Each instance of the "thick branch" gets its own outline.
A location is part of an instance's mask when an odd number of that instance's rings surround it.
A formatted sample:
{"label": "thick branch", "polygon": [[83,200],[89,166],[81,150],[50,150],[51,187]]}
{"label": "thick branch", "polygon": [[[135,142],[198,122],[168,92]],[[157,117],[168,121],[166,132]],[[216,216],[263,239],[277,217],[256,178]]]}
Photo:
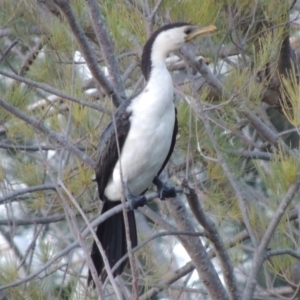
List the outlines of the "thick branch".
{"label": "thick branch", "polygon": [[215,252],[220,261],[224,276],[225,281],[228,288],[228,292],[231,300],[235,300],[240,299],[240,293],[239,293],[236,279],[234,273],[233,265],[231,261],[226,248],[213,221],[205,214],[201,205],[200,200],[197,195],[194,189],[190,187],[188,182],[184,179],[183,186],[184,188],[188,189],[188,193],[186,193],[187,200],[194,215],[198,221],[203,227],[206,231],[208,235],[208,239],[212,242],[214,246]]}
{"label": "thick branch", "polygon": [[[200,239],[190,238],[181,236],[181,240],[182,244],[191,258],[199,275],[199,277],[202,281],[205,286],[210,297],[210,299],[214,300],[218,299],[223,300],[229,299],[228,295],[222,284],[214,267]],[[182,201],[177,197],[167,201],[167,205],[171,215],[174,219],[179,230],[182,231],[195,232],[192,224],[191,223],[184,205]]]}

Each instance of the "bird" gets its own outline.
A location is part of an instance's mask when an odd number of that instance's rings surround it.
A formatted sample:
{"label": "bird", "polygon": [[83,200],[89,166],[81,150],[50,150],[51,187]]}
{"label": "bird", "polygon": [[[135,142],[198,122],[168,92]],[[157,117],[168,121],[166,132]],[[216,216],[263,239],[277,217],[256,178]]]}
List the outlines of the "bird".
{"label": "bird", "polygon": [[[116,109],[112,119],[101,135],[97,149],[97,154],[95,171],[99,197],[103,202],[101,214],[119,205],[124,195],[131,208],[127,212],[131,244],[132,248],[137,246],[137,232],[134,214],[134,209],[144,205],[146,201],[145,193],[152,183],[157,187],[159,198],[163,199],[177,196],[175,188],[167,186],[158,178],[165,167],[174,149],[178,128],[174,98],[174,89],[171,75],[166,66],[166,58],[169,53],[178,49],[183,45],[198,36],[207,34],[217,30],[214,25],[203,27],[192,25],[188,23],[173,23],[161,27],[153,33],[147,41],[143,49],[141,63],[141,69],[146,81],[144,89],[137,95],[127,99]],[[96,234],[104,250],[111,268],[127,253],[127,246],[123,212],[119,212],[97,226]],[[94,240],[91,253],[91,259],[102,282],[107,276],[102,257]],[[113,275],[116,276],[121,274],[129,260],[125,260],[115,269]],[[94,281],[89,270],[88,279],[88,284]]]}

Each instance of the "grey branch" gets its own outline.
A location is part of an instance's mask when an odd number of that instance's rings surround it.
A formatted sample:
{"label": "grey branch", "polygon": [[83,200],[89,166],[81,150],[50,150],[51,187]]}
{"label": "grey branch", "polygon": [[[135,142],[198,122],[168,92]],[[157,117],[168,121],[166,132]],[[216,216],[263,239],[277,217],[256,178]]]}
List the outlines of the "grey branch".
{"label": "grey branch", "polygon": [[194,215],[198,221],[203,227],[207,233],[208,239],[212,242],[214,246],[215,252],[220,261],[224,276],[225,282],[228,288],[229,296],[231,300],[236,300],[240,299],[240,295],[236,279],[234,273],[233,265],[231,261],[226,248],[213,221],[205,214],[200,201],[194,189],[190,187],[189,183],[185,179],[183,182],[183,187],[189,191],[186,195],[189,205]]}
{"label": "grey branch", "polygon": [[59,7],[66,18],[73,33],[80,47],[80,49],[89,69],[91,72],[94,78],[103,89],[105,93],[108,97],[111,97],[116,107],[123,101],[114,89],[101,70],[99,66],[95,55],[89,44],[86,36],[76,18],[68,0],[56,0],[55,3]]}
{"label": "grey branch", "polygon": [[252,261],[252,267],[249,275],[247,281],[242,300],[249,300],[253,299],[255,288],[257,281],[257,276],[266,257],[266,251],[270,241],[280,221],[288,206],[291,202],[295,195],[298,191],[300,186],[300,181],[297,181],[289,187],[287,192],[278,207],[272,219],[271,220],[269,225],[263,236],[259,245],[255,252],[254,257]]}
{"label": "grey branch", "polygon": [[102,50],[102,53],[104,57],[105,63],[108,69],[110,78],[111,78],[114,88],[122,97],[125,97],[125,91],[123,86],[122,79],[117,61],[113,49],[112,43],[111,41],[99,8],[98,2],[94,0],[86,0],[87,4],[89,7],[92,21],[94,30],[99,44]]}
{"label": "grey branch", "polygon": [[[218,91],[220,95],[224,95],[228,100],[232,99],[232,100],[236,98],[237,96],[231,93],[225,89],[221,81],[217,77],[213,75],[209,68],[206,64],[203,59],[196,61],[195,58],[186,48],[182,47],[181,50],[185,58],[193,68],[201,74],[205,79],[209,85],[213,87],[217,91]],[[289,148],[284,144],[276,133],[263,122],[254,114],[243,107],[241,110],[242,114],[247,118],[250,123],[257,131],[262,137],[272,145],[277,148],[280,146],[285,152],[290,153]],[[233,101],[234,105],[238,107],[238,101]]]}
{"label": "grey branch", "polygon": [[55,190],[55,185],[51,184],[42,184],[44,185],[40,185],[22,189],[16,191],[1,198],[0,199],[0,205],[1,205],[19,196],[24,194],[31,193],[39,191],[50,190]]}
{"label": "grey branch", "polygon": [[[198,273],[199,277],[202,281],[211,299],[229,300],[228,294],[223,286],[204,246],[203,245],[201,240],[193,238],[181,236],[180,239],[182,244],[191,258],[193,262]],[[189,218],[183,202],[179,199],[179,195],[175,198],[171,199],[167,201],[167,206],[170,212],[176,223],[176,227],[181,231],[195,232],[194,228]]]}
{"label": "grey branch", "polygon": [[14,218],[8,219],[0,220],[0,225],[22,226],[24,226],[38,224],[50,224],[57,222],[64,221],[67,219],[66,218],[65,214],[54,214],[56,215],[45,216],[37,218],[23,219],[12,219]]}
{"label": "grey branch", "polygon": [[93,168],[94,168],[95,164],[95,162],[86,154],[79,150],[71,143],[65,138],[61,135],[51,130],[40,122],[37,121],[26,114],[20,110],[11,105],[2,99],[0,97],[0,106],[18,118],[22,120],[26,123],[30,125],[37,130],[43,133],[51,139],[53,139],[57,144],[62,145],[76,156],[82,161],[89,166]]}
{"label": "grey branch", "polygon": [[37,88],[49,93],[57,96],[85,106],[90,107],[97,110],[108,114],[111,115],[111,111],[97,104],[77,98],[66,94],[46,84],[37,82],[15,74],[6,71],[2,69],[0,69],[0,74],[2,75],[26,84],[29,86]]}

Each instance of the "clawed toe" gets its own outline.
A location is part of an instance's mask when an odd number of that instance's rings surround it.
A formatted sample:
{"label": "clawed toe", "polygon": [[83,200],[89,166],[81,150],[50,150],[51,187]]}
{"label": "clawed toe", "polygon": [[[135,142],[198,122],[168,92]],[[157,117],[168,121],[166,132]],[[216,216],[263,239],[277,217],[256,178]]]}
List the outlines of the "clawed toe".
{"label": "clawed toe", "polygon": [[146,197],[144,196],[131,196],[131,197],[126,199],[129,201],[131,211],[132,210],[137,209],[139,207],[141,207],[145,205],[146,203]]}
{"label": "clawed toe", "polygon": [[156,185],[159,198],[162,200],[166,199],[167,198],[171,198],[176,196],[176,191],[174,187],[169,187],[164,184],[163,183],[158,177],[155,177],[153,181],[154,184]]}

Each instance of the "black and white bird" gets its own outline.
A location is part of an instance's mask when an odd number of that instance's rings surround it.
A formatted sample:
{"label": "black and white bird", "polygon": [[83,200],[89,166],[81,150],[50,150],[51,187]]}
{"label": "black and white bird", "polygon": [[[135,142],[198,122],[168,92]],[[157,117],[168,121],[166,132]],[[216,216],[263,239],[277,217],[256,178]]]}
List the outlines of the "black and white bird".
{"label": "black and white bird", "polygon": [[[185,23],[174,23],[162,27],[153,33],[145,45],[143,50],[141,66],[143,74],[147,82],[145,88],[138,95],[124,101],[117,109],[112,120],[105,129],[100,139],[97,152],[96,181],[98,185],[99,196],[103,202],[102,214],[121,203],[124,182],[126,199],[130,204],[131,210],[127,211],[132,248],[137,245],[137,233],[133,209],[145,204],[146,200],[144,194],[153,182],[157,186],[160,199],[176,196],[175,189],[166,187],[158,178],[168,161],[174,149],[177,130],[177,122],[172,78],[166,66],[165,60],[168,53],[179,48],[185,43],[198,36],[213,32],[217,29],[213,25],[202,28]],[[105,251],[111,268],[127,253],[127,248],[123,212],[119,212],[99,225],[96,232],[97,236]],[[95,241],[92,247],[91,258],[102,281],[106,276],[103,260]],[[125,261],[114,271],[114,276],[121,274],[127,262]],[[89,273],[88,282],[92,280],[91,273]]]}

